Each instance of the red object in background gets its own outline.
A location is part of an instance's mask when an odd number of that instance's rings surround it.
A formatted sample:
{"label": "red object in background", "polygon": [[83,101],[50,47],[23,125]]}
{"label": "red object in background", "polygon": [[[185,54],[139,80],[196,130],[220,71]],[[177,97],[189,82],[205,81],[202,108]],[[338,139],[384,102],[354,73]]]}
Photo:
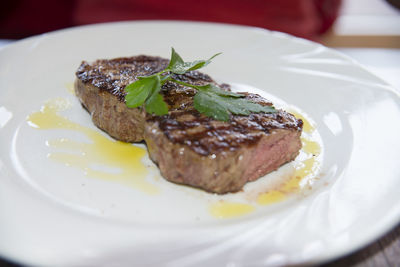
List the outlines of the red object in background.
{"label": "red object in background", "polygon": [[11,39],[17,39],[63,28],[73,26],[74,24],[72,20],[74,10],[75,0],[0,0],[0,38]]}
{"label": "red object in background", "polygon": [[0,6],[0,38],[20,38],[67,27],[102,22],[133,20],[181,20],[218,22],[256,26],[268,29],[286,32],[298,36],[310,39],[314,39],[329,29],[337,16],[341,0],[199,0],[173,0],[167,1],[155,0],[35,0],[3,0]]}

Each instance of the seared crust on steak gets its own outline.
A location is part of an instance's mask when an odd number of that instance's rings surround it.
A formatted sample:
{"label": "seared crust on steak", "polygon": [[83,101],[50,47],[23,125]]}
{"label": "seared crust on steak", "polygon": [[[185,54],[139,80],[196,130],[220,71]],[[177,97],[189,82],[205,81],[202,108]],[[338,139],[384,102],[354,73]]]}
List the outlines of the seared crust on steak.
{"label": "seared crust on steak", "polygon": [[155,57],[140,55],[140,56],[120,58],[117,58],[109,60],[97,60],[91,64],[84,61],[81,64],[76,73],[78,80],[85,84],[90,84],[103,91],[105,91],[117,97],[120,101],[124,102],[124,97],[126,93],[124,91],[125,86],[135,81],[137,76],[148,76],[163,70],[168,64],[168,60],[159,57]]}
{"label": "seared crust on steak", "polygon": [[[245,183],[252,181],[278,168],[283,164],[293,160],[298,154],[301,147],[300,136],[302,128],[302,121],[297,119],[292,115],[282,110],[268,114],[262,113],[245,116],[231,116],[230,122],[217,121],[201,114],[195,110],[191,104],[182,109],[172,110],[165,116],[155,116],[147,119],[145,126],[145,139],[151,159],[158,165],[163,176],[170,181],[202,188],[208,191],[222,194],[241,190]],[[245,93],[247,98],[257,99],[259,104],[272,105],[257,95]]]}
{"label": "seared crust on steak", "polygon": [[[147,119],[148,122],[155,121],[163,134],[172,142],[188,146],[197,153],[201,155],[208,155],[217,153],[221,151],[228,150],[233,151],[244,145],[250,145],[258,142],[260,138],[276,129],[291,129],[297,131],[301,131],[302,125],[294,116],[280,109],[275,113],[266,113],[251,114],[248,116],[239,116],[237,115],[231,116],[230,122],[218,121],[203,115],[194,109],[191,103],[183,109],[171,110],[167,116],[156,116]],[[257,99],[259,104],[264,105],[271,105],[271,103],[262,98],[258,95],[246,93],[241,94],[245,94],[247,99]],[[170,94],[166,92],[167,100]],[[191,94],[189,99],[192,100]]]}
{"label": "seared crust on steak", "polygon": [[188,185],[200,188],[210,192],[221,194],[240,191],[247,182],[255,180],[262,176],[275,170],[283,164],[291,161],[296,158],[301,147],[299,140],[299,133],[296,131],[290,131],[282,129],[277,129],[269,135],[265,135],[260,138],[256,144],[242,146],[232,150],[228,149],[215,154],[204,155],[200,155],[187,146],[171,142],[159,129],[157,124],[146,124],[145,133],[147,145],[151,159],[158,164],[161,174],[168,180],[176,183]]}
{"label": "seared crust on steak", "polygon": [[[241,190],[245,183],[256,179],[276,169],[283,164],[292,160],[297,156],[301,147],[300,135],[302,130],[302,122],[291,114],[279,109],[276,113],[260,113],[247,116],[232,115],[229,122],[218,121],[200,114],[193,106],[194,89],[169,82],[163,85],[161,92],[169,108],[169,114],[162,116],[149,115],[141,108],[129,109],[124,102],[125,86],[136,80],[138,76],[147,76],[163,70],[169,61],[158,57],[138,56],[129,58],[120,58],[109,60],[98,60],[91,64],[83,62],[76,73],[75,92],[84,106],[91,114],[94,123],[116,139],[128,142],[136,142],[145,140],[152,160],[159,166],[161,174],[169,181],[201,188],[210,192],[220,193],[235,192]],[[215,83],[209,76],[196,71],[192,71],[183,75],[177,75],[173,78],[193,84],[200,85]],[[243,93],[247,99],[262,105],[273,105],[257,94]],[[230,90],[228,85],[220,85],[226,90]]]}
{"label": "seared crust on steak", "polygon": [[[146,114],[141,108],[131,109],[126,106],[124,98],[126,93],[123,89],[129,84],[137,80],[137,76],[148,76],[163,70],[168,64],[168,60],[158,57],[140,55],[135,57],[119,58],[108,60],[97,60],[90,64],[84,61],[81,64],[76,73],[77,78],[75,82],[75,92],[82,104],[89,112],[95,125],[106,132],[111,136],[119,140],[126,142],[138,142],[143,141],[144,125]],[[171,107],[179,108],[180,102],[188,100],[186,96],[188,92],[195,93],[192,89],[187,90],[182,86],[168,83],[163,86],[163,91],[168,91],[172,86],[175,90],[176,94],[170,94],[169,99],[165,99]],[[207,84],[213,81],[209,76],[196,71],[192,71],[183,75],[175,76],[176,79],[194,84],[201,85]]]}

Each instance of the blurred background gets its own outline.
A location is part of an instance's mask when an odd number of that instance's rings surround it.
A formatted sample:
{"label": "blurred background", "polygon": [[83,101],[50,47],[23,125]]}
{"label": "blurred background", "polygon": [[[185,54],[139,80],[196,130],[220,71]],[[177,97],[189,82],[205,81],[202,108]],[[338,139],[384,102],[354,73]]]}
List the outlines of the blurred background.
{"label": "blurred background", "polygon": [[17,39],[50,31],[73,26],[95,23],[126,20],[188,20],[220,22],[255,26],[286,32],[299,36],[312,39],[326,32],[331,26],[338,14],[341,0],[251,0],[247,1],[239,0],[175,0],[171,1],[151,0],[68,0],[3,0],[1,5],[0,26],[0,38]]}
{"label": "blurred background", "polygon": [[[185,20],[218,22],[254,26],[288,33],[300,37],[312,40],[333,48],[355,59],[373,73],[380,77],[400,91],[400,0],[172,0],[166,1],[156,0],[0,0],[0,49],[5,46],[19,39],[68,27],[105,22],[135,20]],[[347,266],[355,264],[359,266],[400,266],[400,227],[396,227],[391,233],[360,251],[329,266]]]}
{"label": "blurred background", "polygon": [[0,46],[19,39],[63,28],[96,23],[132,20],[178,20],[207,21],[255,26],[272,30],[280,31],[322,43],[327,46],[335,48],[359,61],[376,74],[397,88],[400,88],[400,75],[393,75],[399,70],[400,54],[400,0],[220,0],[82,0],[0,0]]}
{"label": "blurred background", "polygon": [[[301,37],[319,41],[323,37],[326,43],[337,46],[359,46],[400,47],[398,38],[400,31],[399,16],[400,0],[247,0],[172,0],[168,1],[154,0],[13,0],[2,0],[0,4],[0,39],[19,39],[63,28],[95,23],[130,20],[187,20],[220,22],[255,26],[289,33]],[[376,36],[385,36],[385,40],[366,37],[371,35]],[[349,40],[351,35],[358,35],[358,39]]]}

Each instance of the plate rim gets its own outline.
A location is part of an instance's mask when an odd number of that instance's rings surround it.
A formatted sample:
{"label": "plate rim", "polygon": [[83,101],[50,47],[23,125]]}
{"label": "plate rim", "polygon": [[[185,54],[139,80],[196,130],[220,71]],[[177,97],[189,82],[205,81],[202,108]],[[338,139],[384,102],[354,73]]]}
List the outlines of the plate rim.
{"label": "plate rim", "polygon": [[[188,23],[188,21],[171,20],[140,20],[136,21],[124,21],[100,23],[72,27],[63,29],[25,38],[9,44],[0,49],[0,54],[6,53],[8,49],[16,49],[17,46],[25,42],[31,42],[47,36],[53,36],[59,34],[87,29],[102,27],[106,26],[109,27],[121,25],[148,24],[166,23],[175,24],[183,24]],[[288,34],[252,26],[248,26],[224,23],[206,22],[189,21],[189,23],[199,25],[220,26],[235,28],[261,30],[268,34],[277,34],[284,38],[309,43],[307,44],[321,46],[328,49],[333,52],[338,56],[350,62],[376,78],[385,86],[385,90],[388,90],[394,93],[400,98],[400,91],[389,84],[381,78],[377,76],[355,60],[339,51],[324,46],[318,43],[298,37],[293,36]],[[315,257],[316,261],[310,261],[313,263],[322,263],[341,257],[348,255],[356,251],[369,244],[389,231],[398,225],[400,221],[400,208],[397,215],[391,216],[397,219],[392,220],[392,224],[388,223],[388,222],[380,224],[379,231],[375,231],[375,234],[371,234],[363,239],[364,240],[358,242],[358,246],[353,244],[350,248],[336,250],[336,253],[319,257],[321,258]],[[2,255],[1,250],[0,255]]]}

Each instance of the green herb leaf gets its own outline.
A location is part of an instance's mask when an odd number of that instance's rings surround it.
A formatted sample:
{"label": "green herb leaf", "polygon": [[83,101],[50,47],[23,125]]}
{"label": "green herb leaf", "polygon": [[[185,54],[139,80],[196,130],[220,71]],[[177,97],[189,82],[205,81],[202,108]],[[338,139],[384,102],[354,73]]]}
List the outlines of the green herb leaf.
{"label": "green herb leaf", "polygon": [[224,90],[214,84],[206,84],[208,85],[200,86],[191,86],[194,88],[201,91],[208,91],[216,94],[220,96],[240,97],[244,97],[244,95],[243,94],[239,94],[229,91]]}
{"label": "green herb leaf", "polygon": [[[167,70],[169,70],[175,73],[173,70],[178,69],[185,64],[184,63],[183,59],[180,56],[174,49],[175,48],[171,48],[171,58],[169,64],[166,69]],[[184,72],[183,73],[176,73],[178,74],[183,74]]]}
{"label": "green herb leaf", "polygon": [[183,74],[189,71],[196,70],[201,68],[204,67],[210,63],[212,59],[221,54],[221,53],[216,54],[211,57],[210,59],[206,60],[198,60],[191,62],[184,62],[183,60],[178,53],[177,54],[173,47],[172,49],[170,62],[166,69],[176,74]]}
{"label": "green herb leaf", "polygon": [[202,68],[206,66],[210,63],[211,63],[211,60],[222,53],[217,53],[207,60],[198,60],[191,62],[187,62],[185,63],[185,67],[189,69],[186,71],[189,71],[196,70]]}
{"label": "green herb leaf", "polygon": [[243,94],[239,94],[224,90],[214,84],[208,84],[203,86],[193,85],[182,81],[176,80],[171,77],[171,73],[178,74],[183,74],[189,71],[199,69],[209,64],[213,58],[220,54],[213,55],[209,60],[199,60],[191,62],[184,62],[177,52],[172,48],[171,57],[170,62],[166,69],[150,76],[144,77],[137,77],[138,80],[125,87],[127,93],[125,97],[126,105],[131,108],[135,108],[144,104],[146,112],[151,114],[155,114],[160,116],[168,113],[168,107],[160,93],[161,87],[165,82],[170,81],[186,86],[197,89],[197,93],[194,97],[194,106],[199,112],[215,119],[225,121],[229,120],[231,114],[242,115],[248,115],[251,113],[258,113],[262,112],[269,113],[277,112],[272,106],[263,106],[245,99]]}
{"label": "green herb leaf", "polygon": [[168,112],[168,107],[164,100],[163,101],[163,96],[157,92],[157,93],[152,94],[150,98],[147,101],[146,99],[145,108],[147,113],[153,114],[153,113],[159,116],[166,115]]}
{"label": "green herb leaf", "polygon": [[[229,120],[230,113],[238,115],[248,115],[252,113],[273,113],[277,111],[271,106],[263,106],[243,98],[244,95],[233,93],[234,95],[225,94],[225,95],[221,94],[219,90],[224,91],[216,86],[205,89],[203,88],[198,91],[194,98],[194,106],[199,112],[204,114],[215,119],[225,121]],[[219,89],[217,91],[215,87]]]}
{"label": "green herb leaf", "polygon": [[224,105],[221,105],[219,100],[215,99],[212,95],[199,91],[194,97],[194,106],[196,110],[205,115],[208,117],[214,118],[214,119],[222,121],[228,121],[230,117],[230,115],[227,109]]}
{"label": "green herb leaf", "polygon": [[[160,116],[168,113],[168,109],[167,105],[164,101],[162,95],[159,93],[161,89],[161,80],[160,75],[151,75],[153,76],[148,76],[153,78],[147,83],[151,83],[154,85],[150,88],[149,86],[149,94],[145,101],[145,108],[147,113],[151,114],[155,114]],[[141,81],[147,78],[148,77],[138,80]]]}
{"label": "green herb leaf", "polygon": [[126,97],[125,95],[126,105],[130,108],[135,108],[141,106],[145,101],[148,97],[152,91],[156,90],[161,87],[160,82],[160,80],[158,76],[150,76],[146,77],[139,77],[138,80],[133,83],[130,84],[125,87],[125,90],[127,93]]}

